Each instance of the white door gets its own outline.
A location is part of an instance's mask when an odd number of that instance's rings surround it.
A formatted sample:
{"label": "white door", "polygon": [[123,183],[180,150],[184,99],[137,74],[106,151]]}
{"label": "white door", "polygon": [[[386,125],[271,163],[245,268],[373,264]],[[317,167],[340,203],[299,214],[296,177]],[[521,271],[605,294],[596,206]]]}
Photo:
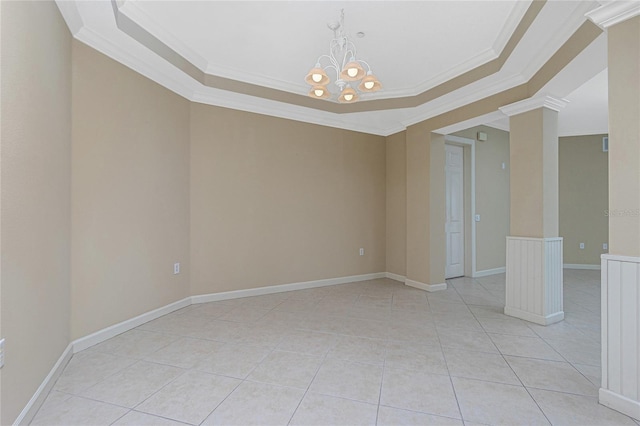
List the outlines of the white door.
{"label": "white door", "polygon": [[464,199],[463,148],[458,146],[449,145],[445,145],[446,151],[446,162],[445,166],[446,182],[446,221],[445,225],[446,239],[446,261],[445,278],[459,277],[464,275]]}

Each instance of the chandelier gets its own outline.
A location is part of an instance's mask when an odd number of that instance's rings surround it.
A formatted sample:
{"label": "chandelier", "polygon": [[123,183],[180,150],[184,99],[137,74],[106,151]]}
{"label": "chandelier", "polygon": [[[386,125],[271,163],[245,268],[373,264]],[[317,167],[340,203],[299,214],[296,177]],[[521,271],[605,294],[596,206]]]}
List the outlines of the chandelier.
{"label": "chandelier", "polygon": [[[381,85],[377,78],[373,75],[370,66],[364,61],[356,58],[356,48],[354,44],[346,35],[344,31],[344,10],[342,10],[339,22],[328,24],[329,29],[333,30],[334,36],[330,43],[329,54],[321,55],[318,59],[315,67],[311,69],[305,78],[306,82],[312,86],[309,96],[313,98],[322,99],[330,98],[332,94],[327,87],[331,80],[327,72],[335,73],[334,85],[339,89],[338,101],[342,103],[352,103],[358,101],[359,93],[374,92],[381,89]],[[357,91],[352,85],[357,86]]]}

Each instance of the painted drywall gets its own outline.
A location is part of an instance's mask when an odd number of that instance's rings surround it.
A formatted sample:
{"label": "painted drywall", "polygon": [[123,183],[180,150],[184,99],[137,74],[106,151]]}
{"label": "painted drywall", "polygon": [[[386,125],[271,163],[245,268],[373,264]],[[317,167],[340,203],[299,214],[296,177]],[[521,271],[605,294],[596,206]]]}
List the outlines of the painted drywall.
{"label": "painted drywall", "polygon": [[[385,219],[386,213],[385,138],[194,103],[191,107],[191,283],[193,295],[379,272],[385,271]],[[359,256],[359,248],[364,248],[365,256]]]}
{"label": "painted drywall", "polygon": [[5,364],[0,373],[2,391],[0,405],[2,409],[0,424],[12,424],[69,344],[70,292],[70,211],[71,103],[71,35],[53,2],[0,2],[1,16],[1,110],[2,120],[0,134],[1,205],[0,216],[1,244],[1,334],[5,339]]}
{"label": "painted drywall", "polygon": [[441,249],[446,246],[446,237],[444,224],[446,220],[446,192],[445,183],[446,179],[445,170],[445,140],[444,135],[432,133],[431,136],[429,161],[429,217],[430,237],[429,241],[430,247],[430,268],[429,279],[426,283],[432,285],[445,283],[446,250]]}
{"label": "painted drywall", "polygon": [[510,204],[510,236],[543,238],[558,236],[558,159],[557,112],[546,108],[536,108],[510,117]]}
{"label": "painted drywall", "polygon": [[610,252],[613,254],[640,257],[640,142],[640,119],[640,65],[640,16],[636,16],[608,29],[609,129],[609,168],[611,172],[609,178],[609,226]]}
{"label": "painted drywall", "polygon": [[406,237],[406,277],[421,284],[436,285],[444,283],[445,257],[445,237],[444,233],[445,209],[444,136],[430,132],[425,122],[408,127],[406,134],[406,194],[407,202]]}
{"label": "painted drywall", "polygon": [[[505,267],[506,253],[506,237],[509,231],[509,133],[505,131],[486,126],[479,126],[457,132],[453,135],[475,140],[479,131],[487,134],[487,141],[475,141],[476,214],[480,215],[481,221],[476,223],[476,271],[482,271]],[[501,168],[504,162],[505,169]]]}
{"label": "painted drywall", "polygon": [[[73,41],[73,56],[72,255],[71,330],[72,338],[81,337],[111,325],[184,298],[190,294],[189,277],[189,102],[166,89],[81,43]],[[181,262],[181,274],[173,275],[173,262]]]}
{"label": "painted drywall", "polygon": [[405,131],[386,137],[386,271],[401,276],[406,276],[406,133]]}
{"label": "painted drywall", "polygon": [[[608,153],[602,151],[602,138],[607,135],[587,135],[589,136],[559,137],[559,192],[560,196],[559,213],[559,223],[560,235],[563,239],[564,264],[577,264],[600,265],[600,255],[608,251],[602,249],[602,243],[608,243]],[[586,243],[583,251],[579,247],[579,243]]]}

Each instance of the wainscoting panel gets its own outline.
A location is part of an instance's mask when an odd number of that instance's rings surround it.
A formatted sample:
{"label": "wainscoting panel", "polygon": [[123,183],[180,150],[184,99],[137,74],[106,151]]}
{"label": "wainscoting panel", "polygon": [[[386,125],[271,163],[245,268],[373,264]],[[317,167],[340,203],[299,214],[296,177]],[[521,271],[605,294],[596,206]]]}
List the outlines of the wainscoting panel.
{"label": "wainscoting panel", "polygon": [[563,275],[562,238],[541,238],[507,237],[506,295],[505,314],[543,325],[547,325],[564,319],[563,304]]}
{"label": "wainscoting panel", "polygon": [[600,403],[635,418],[640,419],[640,274],[640,258],[611,255],[601,255],[602,333],[602,387],[599,393]]}

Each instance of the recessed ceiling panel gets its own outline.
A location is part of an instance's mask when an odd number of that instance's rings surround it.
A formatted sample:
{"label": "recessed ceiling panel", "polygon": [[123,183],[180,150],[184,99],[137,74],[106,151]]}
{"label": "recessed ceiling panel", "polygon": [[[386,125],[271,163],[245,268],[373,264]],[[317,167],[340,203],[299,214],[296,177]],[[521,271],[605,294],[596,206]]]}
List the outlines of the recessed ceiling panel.
{"label": "recessed ceiling panel", "polygon": [[[326,54],[333,34],[326,24],[339,20],[340,12],[344,8],[346,32],[356,44],[359,58],[368,62],[385,87],[381,97],[414,95],[490,60],[497,56],[525,12],[529,2],[503,1],[389,1],[383,2],[231,1],[148,1],[126,1],[123,11],[145,29],[198,66],[206,66],[205,71],[211,74],[298,93],[306,93],[305,75],[321,54]],[[358,31],[366,35],[361,38],[354,37]]]}

